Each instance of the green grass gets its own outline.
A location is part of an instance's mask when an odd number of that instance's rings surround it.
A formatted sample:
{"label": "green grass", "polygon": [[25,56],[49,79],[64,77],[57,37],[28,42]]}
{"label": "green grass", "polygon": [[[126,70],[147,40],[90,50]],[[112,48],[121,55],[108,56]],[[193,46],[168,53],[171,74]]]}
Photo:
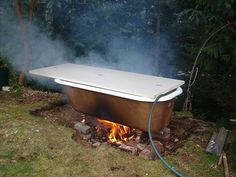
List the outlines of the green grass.
{"label": "green grass", "polygon": [[[64,177],[68,176],[91,177],[102,177],[106,176],[113,177],[137,177],[174,176],[162,164],[159,160],[153,161],[148,161],[141,158],[119,150],[108,145],[102,145],[97,148],[93,148],[89,146],[74,142],[71,138],[74,131],[72,129],[61,126],[57,124],[50,123],[48,120],[30,115],[28,111],[37,108],[47,103],[47,99],[34,104],[20,104],[16,102],[13,95],[0,92],[0,176],[37,176]],[[203,148],[197,146],[196,142],[190,139],[183,147],[179,149],[177,155],[167,157],[168,161],[178,170],[182,172],[187,176],[212,176],[217,177],[223,175],[223,168],[213,168],[218,158],[215,156],[205,153]],[[183,159],[183,154],[192,154],[190,159]],[[236,177],[236,172],[233,173],[231,168],[231,174]]]}

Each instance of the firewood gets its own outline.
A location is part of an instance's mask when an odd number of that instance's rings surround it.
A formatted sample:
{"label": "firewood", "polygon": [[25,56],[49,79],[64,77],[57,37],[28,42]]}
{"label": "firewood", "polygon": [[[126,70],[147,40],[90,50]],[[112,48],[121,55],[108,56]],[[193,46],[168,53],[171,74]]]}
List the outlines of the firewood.
{"label": "firewood", "polygon": [[219,167],[222,163],[223,154],[222,152],[219,158],[219,160],[217,164]]}
{"label": "firewood", "polygon": [[225,152],[221,153],[223,154],[222,157],[225,171],[225,177],[229,177],[229,170],[228,166],[227,157]]}

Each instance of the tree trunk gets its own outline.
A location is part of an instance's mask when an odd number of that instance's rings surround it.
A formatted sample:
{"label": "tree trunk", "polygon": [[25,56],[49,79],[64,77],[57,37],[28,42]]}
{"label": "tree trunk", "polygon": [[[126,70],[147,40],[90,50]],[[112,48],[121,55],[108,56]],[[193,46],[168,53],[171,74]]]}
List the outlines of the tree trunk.
{"label": "tree trunk", "polygon": [[23,57],[24,65],[22,69],[21,67],[21,71],[18,82],[19,86],[24,86],[25,84],[25,74],[27,71],[28,66],[29,50],[29,45],[27,32],[26,27],[24,23],[23,17],[22,14],[22,6],[21,2],[17,1],[15,3],[16,14],[17,14],[20,26],[23,36],[23,40],[24,54],[24,59]]}
{"label": "tree trunk", "polygon": [[158,1],[157,5],[157,9],[156,24],[156,46],[155,55],[156,61],[155,59],[157,70],[157,74],[161,73],[160,72],[160,60],[159,62],[160,56],[160,50],[159,52],[160,44],[160,19],[161,21],[160,12],[160,5]]}
{"label": "tree trunk", "polygon": [[[23,36],[24,55],[24,60],[23,58],[24,64],[23,68],[21,68],[21,73],[20,73],[18,82],[19,86],[25,86],[25,75],[28,71],[29,63],[29,45],[28,32],[26,27],[24,23],[24,20],[22,14],[22,5],[20,1],[16,1],[15,3],[16,13],[18,17],[19,22]],[[31,25],[33,18],[33,12],[37,4],[37,0],[31,0],[31,6],[29,12],[29,22]]]}
{"label": "tree trunk", "polygon": [[36,7],[38,0],[31,0],[31,5],[29,13],[29,22],[32,23],[33,18],[33,14],[34,10]]}

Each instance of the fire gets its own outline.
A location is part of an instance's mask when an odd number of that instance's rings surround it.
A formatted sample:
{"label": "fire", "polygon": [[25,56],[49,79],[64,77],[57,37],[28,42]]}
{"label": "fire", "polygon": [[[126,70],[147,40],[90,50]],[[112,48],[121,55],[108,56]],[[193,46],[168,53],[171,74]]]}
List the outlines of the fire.
{"label": "fire", "polygon": [[[125,142],[130,140],[134,138],[134,135],[131,135],[132,129],[126,126],[120,124],[105,120],[97,119],[98,122],[102,125],[106,127],[109,127],[110,131],[108,132],[107,136],[109,140],[109,142],[117,144],[122,144],[122,142]],[[100,130],[98,129],[97,129],[98,131]]]}

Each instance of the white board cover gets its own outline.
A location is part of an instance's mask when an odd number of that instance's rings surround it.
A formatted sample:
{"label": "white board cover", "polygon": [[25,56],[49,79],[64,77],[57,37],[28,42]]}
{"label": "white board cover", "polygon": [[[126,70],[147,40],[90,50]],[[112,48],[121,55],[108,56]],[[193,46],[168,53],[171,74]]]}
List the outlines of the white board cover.
{"label": "white board cover", "polygon": [[48,67],[31,70],[30,73],[33,74],[52,78],[57,79],[64,81],[96,88],[107,90],[107,91],[118,92],[122,94],[126,94],[135,96],[140,97],[147,98],[147,100],[155,100],[156,97],[162,94],[164,94],[174,90],[180,86],[184,84],[184,81],[180,80],[166,78],[129,72],[122,71],[102,68],[82,65],[76,64],[70,64],[65,64]]}

